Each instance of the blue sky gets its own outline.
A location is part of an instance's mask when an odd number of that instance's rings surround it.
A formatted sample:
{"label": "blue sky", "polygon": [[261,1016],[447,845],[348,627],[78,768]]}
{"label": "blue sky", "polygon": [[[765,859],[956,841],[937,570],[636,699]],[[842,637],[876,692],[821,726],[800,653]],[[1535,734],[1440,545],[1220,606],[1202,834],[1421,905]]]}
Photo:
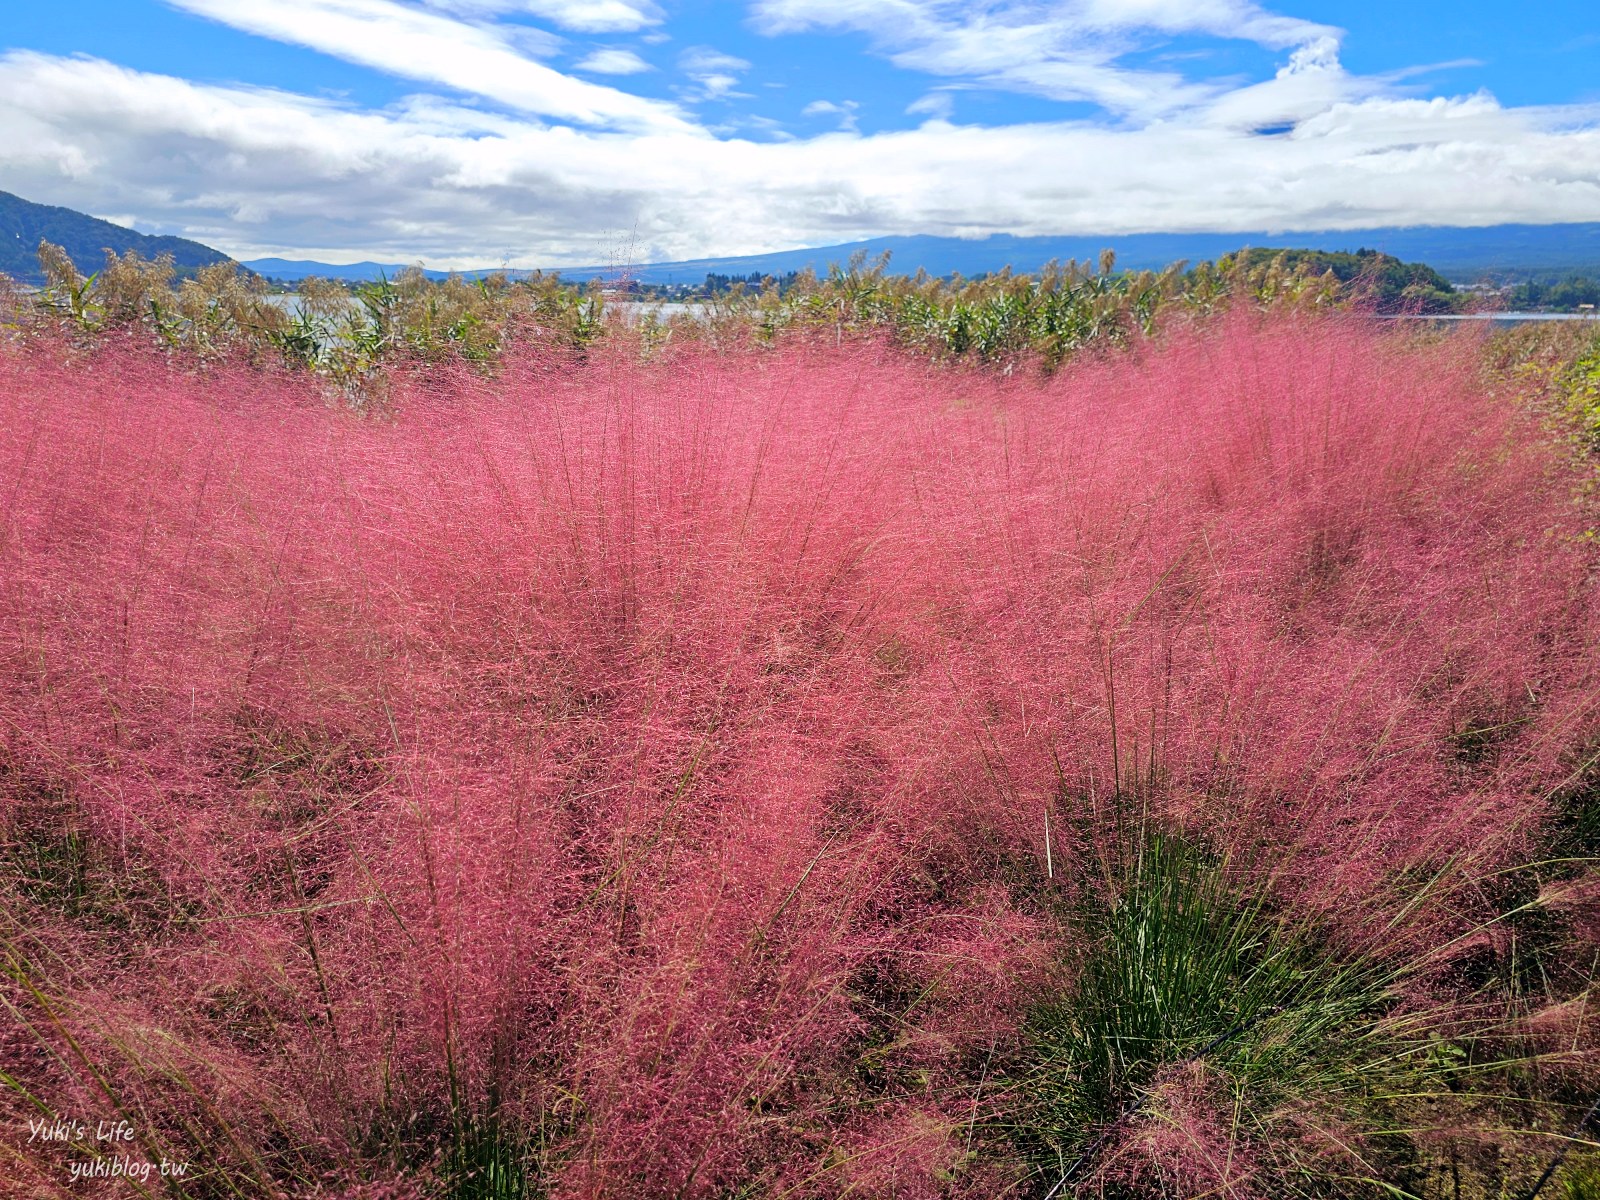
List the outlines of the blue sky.
{"label": "blue sky", "polygon": [[590,0],[67,0],[53,5],[11,4],[0,34],[0,188],[163,232],[187,233],[236,254],[529,265],[743,253],[900,232],[956,235],[1306,229],[1600,219],[1600,5],[1544,0],[1534,10],[1502,3],[1294,0]]}

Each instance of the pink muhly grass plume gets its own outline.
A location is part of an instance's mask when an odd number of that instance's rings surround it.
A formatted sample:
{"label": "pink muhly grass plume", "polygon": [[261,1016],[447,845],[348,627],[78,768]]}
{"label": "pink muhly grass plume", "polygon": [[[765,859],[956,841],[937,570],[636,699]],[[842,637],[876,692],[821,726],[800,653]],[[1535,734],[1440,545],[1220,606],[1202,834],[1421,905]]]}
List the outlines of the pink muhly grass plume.
{"label": "pink muhly grass plume", "polygon": [[[1461,344],[1400,344],[1354,324],[1236,319],[1038,380],[930,368],[872,346],[563,363],[514,358],[495,379],[442,370],[397,379],[381,416],[332,409],[304,383],[234,367],[190,374],[130,351],[79,361],[0,349],[0,814],[8,850],[5,999],[29,1035],[0,1042],[6,1072],[56,1112],[133,1111],[152,1147],[225,1166],[261,1194],[324,1179],[329,1196],[452,1171],[466,1144],[508,1154],[552,1196],[718,1196],[760,1180],[775,1195],[981,1195],[1016,1175],[985,1082],[1079,935],[1061,915],[1137,814],[1191,834],[1343,945],[1451,959],[1476,915],[1476,879],[1534,854],[1569,748],[1595,726],[1595,616],[1570,469],[1525,416],[1486,395]],[[1169,1104],[1134,1131],[1112,1166],[1245,1196],[1250,1175],[1205,1097],[1174,1075]],[[13,1142],[27,1106],[11,1096],[0,1113]]]}
{"label": "pink muhly grass plume", "polygon": [[1244,1200],[1268,1194],[1253,1184],[1254,1163],[1248,1139],[1238,1127],[1231,1097],[1219,1079],[1209,1077],[1203,1064],[1193,1063],[1169,1069],[1156,1079],[1143,1109],[1108,1149],[1098,1173],[1103,1181],[1123,1180],[1136,1186],[1156,1181],[1169,1194],[1187,1196],[1216,1196]]}

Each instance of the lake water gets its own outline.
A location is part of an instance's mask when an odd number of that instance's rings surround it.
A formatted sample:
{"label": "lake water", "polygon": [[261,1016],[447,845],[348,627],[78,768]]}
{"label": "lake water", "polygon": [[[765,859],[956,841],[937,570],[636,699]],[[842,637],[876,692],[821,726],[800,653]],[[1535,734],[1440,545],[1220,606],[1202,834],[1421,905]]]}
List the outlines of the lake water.
{"label": "lake water", "polygon": [[[272,293],[263,297],[267,302],[292,313],[299,304],[301,299],[300,295],[296,293]],[[353,296],[346,299],[346,303],[349,307],[354,308],[360,304]]]}
{"label": "lake water", "polygon": [[1595,313],[1544,313],[1522,312],[1492,312],[1472,314],[1421,315],[1402,314],[1381,316],[1376,319],[1389,320],[1418,320],[1440,322],[1471,322],[1512,325],[1521,323],[1574,321],[1594,321],[1600,324],[1600,317]]}
{"label": "lake water", "polygon": [[[605,306],[606,312],[615,311],[630,323],[651,314],[662,320],[678,315],[699,316],[708,311],[707,306],[702,304],[679,302],[647,302],[608,300]],[[293,314],[300,301],[298,293],[272,293],[263,298],[270,303]],[[347,303],[353,310],[360,302],[351,296]]]}

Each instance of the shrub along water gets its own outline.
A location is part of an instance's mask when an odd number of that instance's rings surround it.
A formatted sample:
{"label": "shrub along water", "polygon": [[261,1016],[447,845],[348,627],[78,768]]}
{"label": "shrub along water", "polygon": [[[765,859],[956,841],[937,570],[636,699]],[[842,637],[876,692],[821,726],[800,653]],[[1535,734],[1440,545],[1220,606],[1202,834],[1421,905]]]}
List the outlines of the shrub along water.
{"label": "shrub along water", "polygon": [[[1386,336],[1366,324],[1242,310],[1043,375],[941,368],[881,344],[803,338],[759,354],[671,344],[647,360],[622,341],[502,350],[492,375],[457,356],[390,374],[380,411],[331,405],[310,373],[223,358],[205,370],[124,340],[0,346],[0,1150],[23,1194],[69,1195],[69,1164],[111,1155],[91,1135],[100,1120],[133,1130],[124,1158],[191,1165],[138,1186],[155,1197],[486,1197],[1509,1196],[1530,1187],[1556,1146],[1575,1144],[1558,1186],[1581,1186],[1593,1132],[1565,1141],[1600,1085],[1592,996],[1600,897],[1591,865],[1600,737],[1592,547],[1569,449],[1486,386],[1471,346]],[[30,1142],[30,1122],[59,1116],[92,1132]],[[117,1194],[121,1180],[76,1184],[70,1194]]]}

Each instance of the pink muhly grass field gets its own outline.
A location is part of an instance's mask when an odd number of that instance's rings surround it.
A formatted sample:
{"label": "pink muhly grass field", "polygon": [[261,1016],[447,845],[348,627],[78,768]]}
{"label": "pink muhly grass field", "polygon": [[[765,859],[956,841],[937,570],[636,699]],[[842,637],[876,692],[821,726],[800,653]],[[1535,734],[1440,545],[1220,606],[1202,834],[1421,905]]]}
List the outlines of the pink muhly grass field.
{"label": "pink muhly grass field", "polygon": [[[441,367],[397,381],[390,412],[364,417],[330,409],[305,380],[228,367],[199,374],[119,351],[87,359],[0,349],[0,827],[4,858],[0,1048],[0,1166],[38,1194],[119,1195],[120,1181],[68,1187],[60,1148],[28,1141],[40,1110],[134,1126],[134,1157],[192,1162],[199,1195],[403,1195],[497,1140],[520,1147],[529,1195],[631,1197],[1025,1196],[1021,1166],[994,1126],[989,1077],[1042,993],[1070,986],[1071,904],[1130,811],[1234,858],[1338,944],[1450,958],[1492,873],[1538,856],[1553,796],[1596,731],[1595,609],[1574,468],[1533,420],[1484,390],[1471,346],[1394,341],[1353,323],[1239,319],[1041,379],[940,370],[872,346],[590,361],[514,360],[493,380]],[[1117,1165],[1187,1154],[1172,1131],[1126,1144]],[[1205,1177],[1193,1161],[1162,1177]]]}

